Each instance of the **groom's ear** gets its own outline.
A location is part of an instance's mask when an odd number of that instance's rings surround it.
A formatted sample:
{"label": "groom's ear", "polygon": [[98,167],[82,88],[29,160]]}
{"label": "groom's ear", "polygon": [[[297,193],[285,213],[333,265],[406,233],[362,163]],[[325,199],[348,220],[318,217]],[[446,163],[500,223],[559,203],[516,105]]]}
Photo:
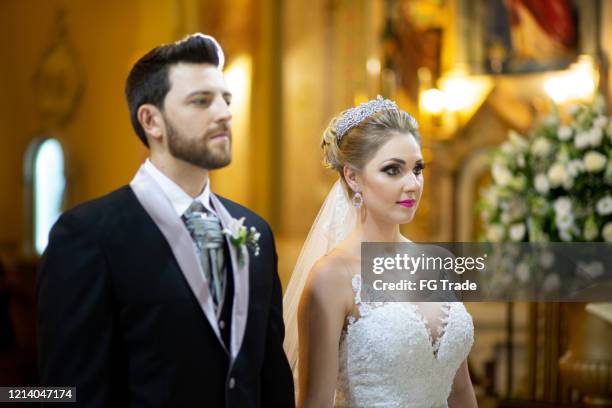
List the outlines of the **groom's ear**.
{"label": "groom's ear", "polygon": [[349,165],[345,165],[343,168],[343,175],[346,182],[350,189],[354,192],[360,192],[361,190],[358,180],[358,171]]}
{"label": "groom's ear", "polygon": [[142,104],[137,111],[137,117],[147,136],[157,141],[161,141],[165,129],[163,116],[160,110],[155,106],[151,104]]}

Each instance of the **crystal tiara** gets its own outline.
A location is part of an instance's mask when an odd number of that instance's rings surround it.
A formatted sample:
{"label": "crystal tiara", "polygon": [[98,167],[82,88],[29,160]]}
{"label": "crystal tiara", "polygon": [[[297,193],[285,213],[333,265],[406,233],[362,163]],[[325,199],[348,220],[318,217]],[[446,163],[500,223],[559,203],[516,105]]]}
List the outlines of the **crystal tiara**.
{"label": "crystal tiara", "polygon": [[361,104],[357,107],[351,108],[343,112],[336,124],[336,133],[337,143],[339,144],[344,135],[351,129],[356,126],[369,116],[385,110],[400,110],[396,103],[388,99],[384,99],[382,96],[378,95],[377,98]]}

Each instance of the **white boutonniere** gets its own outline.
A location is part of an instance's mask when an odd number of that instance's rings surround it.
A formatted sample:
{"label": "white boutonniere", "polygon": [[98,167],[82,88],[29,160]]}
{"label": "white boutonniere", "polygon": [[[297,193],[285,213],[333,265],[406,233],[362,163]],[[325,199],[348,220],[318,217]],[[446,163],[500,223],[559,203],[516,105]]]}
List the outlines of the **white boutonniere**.
{"label": "white boutonniere", "polygon": [[231,243],[239,252],[239,262],[241,267],[244,266],[244,253],[243,248],[250,247],[253,251],[255,256],[259,256],[260,248],[258,242],[261,234],[252,226],[248,229],[244,224],[245,218],[243,217],[239,219],[231,219],[228,226],[221,231],[229,237]]}

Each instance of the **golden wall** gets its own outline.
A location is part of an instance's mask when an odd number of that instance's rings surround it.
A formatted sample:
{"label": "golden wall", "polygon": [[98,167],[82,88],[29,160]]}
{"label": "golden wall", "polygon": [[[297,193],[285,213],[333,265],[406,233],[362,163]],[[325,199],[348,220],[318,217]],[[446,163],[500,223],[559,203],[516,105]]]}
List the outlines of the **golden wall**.
{"label": "golden wall", "polygon": [[[61,142],[66,156],[67,208],[109,192],[130,181],[139,165],[147,155],[147,151],[133,132],[123,92],[124,83],[130,68],[137,58],[158,44],[176,40],[187,33],[200,30],[217,36],[226,49],[228,66],[232,63],[232,55],[242,55],[251,42],[242,40],[253,37],[245,27],[250,13],[225,13],[218,3],[189,0],[123,1],[111,0],[103,2],[51,0],[47,1],[26,0],[0,2],[0,61],[0,87],[3,96],[0,102],[0,182],[3,198],[0,202],[0,246],[14,249],[24,241],[23,158],[29,143],[38,136],[52,136]],[[235,183],[223,183],[224,175],[215,183],[223,193],[240,198],[248,179],[246,167],[234,166],[225,177]],[[249,124],[247,108],[247,120],[238,121],[242,131],[238,138],[246,138],[246,128]],[[242,11],[249,6],[248,0],[232,2]],[[246,150],[243,145],[238,151],[238,162],[244,161]],[[61,117],[49,114],[49,110],[62,112]],[[47,81],[39,81],[41,74]]]}
{"label": "golden wall", "polygon": [[[226,54],[226,73],[229,85],[239,96],[234,105],[234,140],[232,165],[211,174],[212,190],[252,208],[271,222],[277,237],[283,283],[287,282],[296,256],[320,205],[336,176],[321,166],[320,136],[333,115],[348,106],[374,96],[378,91],[375,75],[368,75],[365,68],[368,58],[378,58],[377,35],[381,12],[378,3],[364,0],[333,2],[318,0],[307,2],[283,2],[279,0],[234,0],[227,2],[188,0],[167,0],[124,2],[113,0],[105,2],[54,0],[44,2],[27,0],[22,2],[0,2],[1,47],[0,84],[4,96],[0,102],[0,132],[3,136],[0,152],[0,177],[4,199],[0,201],[0,243],[2,247],[16,249],[25,241],[24,189],[22,171],[24,154],[31,140],[39,136],[53,136],[62,143],[66,156],[67,208],[109,192],[129,181],[148,152],[133,133],[123,92],[125,78],[135,60],[157,44],[176,40],[189,32],[202,31],[218,37]],[[46,81],[38,81],[41,71]]]}
{"label": "golden wall", "polygon": [[[17,248],[24,240],[23,159],[28,143],[37,136],[57,137],[65,148],[67,185],[66,207],[100,196],[128,182],[148,152],[133,133],[123,93],[124,81],[133,62],[156,44],[175,40],[190,32],[202,31],[216,36],[224,48],[229,86],[236,86],[243,102],[234,104],[234,159],[231,166],[213,173],[211,177],[214,191],[254,209],[270,221],[277,237],[281,277],[286,284],[298,252],[319,207],[337,176],[321,166],[320,137],[332,116],[345,108],[375,96],[380,91],[379,72],[368,68],[368,61],[381,62],[380,35],[383,23],[383,2],[364,0],[327,1],[233,0],[222,2],[207,0],[104,1],[26,0],[0,2],[0,90],[0,184],[2,195],[0,202],[0,248]],[[405,230],[415,239],[452,239],[450,235],[431,234],[434,220],[450,220],[452,211],[431,207],[433,187],[440,179],[429,178],[436,163],[426,172],[427,184],[417,220]],[[37,79],[41,71],[53,76],[58,64],[68,73],[66,87],[77,95],[73,102],[60,107],[70,113],[62,123],[45,114],[48,103],[59,90],[48,85],[41,87]],[[439,18],[447,22],[442,64],[445,69],[451,66],[463,43],[457,37],[456,1],[449,1],[447,14]],[[611,52],[612,30],[602,23],[601,39],[604,51]],[[601,20],[612,18],[612,5],[603,1]],[[50,52],[56,49],[58,43],[63,47],[60,59],[49,62]],[[425,147],[429,148],[429,134],[423,136]],[[403,102],[402,107],[415,110]]]}
{"label": "golden wall", "polygon": [[[131,63],[142,50],[162,39],[170,39],[163,26],[165,20],[163,10],[158,9],[158,15],[146,17],[160,22],[155,30],[138,27],[143,17],[140,2],[107,1],[103,3],[52,1],[0,2],[0,25],[3,31],[0,46],[1,59],[0,76],[3,97],[0,103],[0,131],[2,138],[0,157],[3,198],[0,202],[0,243],[7,244],[21,242],[23,238],[23,206],[22,161],[28,143],[36,136],[53,136],[62,143],[66,154],[67,206],[104,194],[129,181],[138,165],[145,155],[145,149],[132,132],[122,87]],[[46,119],[40,111],[38,100],[43,96],[34,79],[45,60],[45,56],[58,41],[63,41],[72,54],[63,62],[75,70],[80,93],[66,124],[58,124]],[[60,40],[59,29],[64,29],[64,38]],[[63,19],[57,15],[63,9]]]}

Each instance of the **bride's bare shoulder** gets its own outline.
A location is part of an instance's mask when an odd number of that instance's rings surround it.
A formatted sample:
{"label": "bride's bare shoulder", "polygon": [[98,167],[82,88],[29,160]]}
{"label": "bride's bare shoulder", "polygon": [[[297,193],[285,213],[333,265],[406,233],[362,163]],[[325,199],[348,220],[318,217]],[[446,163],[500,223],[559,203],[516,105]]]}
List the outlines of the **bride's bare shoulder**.
{"label": "bride's bare shoulder", "polygon": [[333,250],[327,255],[321,258],[315,263],[310,271],[306,286],[306,290],[312,294],[324,296],[337,296],[340,294],[345,294],[352,297],[351,280],[352,275],[351,272],[355,265],[355,260],[351,255],[340,250]]}

